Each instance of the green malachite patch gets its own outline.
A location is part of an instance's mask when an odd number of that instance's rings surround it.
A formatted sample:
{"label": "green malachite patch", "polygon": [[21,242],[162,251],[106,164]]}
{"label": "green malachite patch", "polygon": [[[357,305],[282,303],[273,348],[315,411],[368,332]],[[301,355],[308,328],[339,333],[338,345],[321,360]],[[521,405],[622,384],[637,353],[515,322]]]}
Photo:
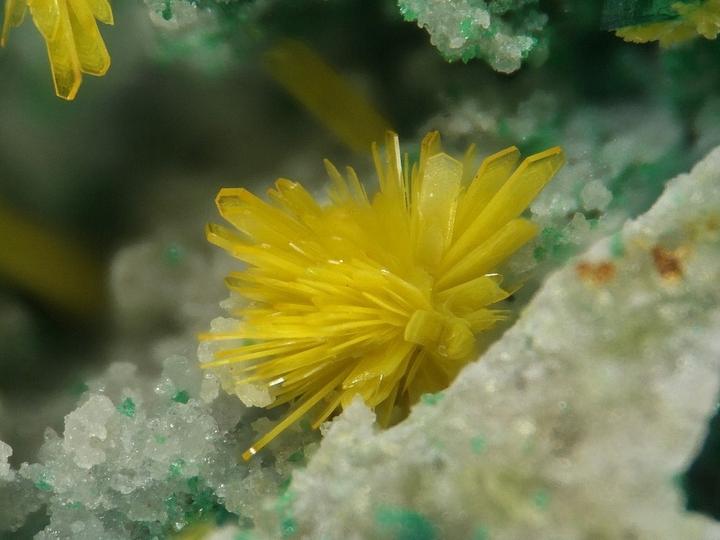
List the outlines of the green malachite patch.
{"label": "green malachite patch", "polygon": [[543,489],[538,489],[532,494],[532,498],[533,502],[538,509],[543,510],[547,509],[550,502],[550,494],[547,490]]}
{"label": "green malachite patch", "polygon": [[53,486],[46,481],[42,479],[37,481],[34,485],[38,490],[47,492],[52,491],[53,487]]}
{"label": "green malachite patch", "polygon": [[376,514],[376,521],[383,530],[391,533],[396,540],[433,540],[439,537],[435,525],[426,517],[422,514],[416,511],[400,508],[394,508],[388,507],[379,509]]}
{"label": "green malachite patch", "polygon": [[128,397],[122,402],[117,406],[117,410],[122,414],[130,418],[134,418],[136,411],[136,406],[132,399]]}
{"label": "green malachite patch", "polygon": [[171,244],[165,249],[164,256],[165,260],[169,266],[176,266],[180,264],[183,260],[185,256],[185,252],[183,248],[176,244]]}
{"label": "green malachite patch", "polygon": [[443,399],[444,395],[441,391],[436,393],[428,393],[422,394],[420,398],[421,402],[427,405],[435,405]]}
{"label": "green malachite patch", "polygon": [[487,446],[487,440],[482,436],[478,435],[478,436],[472,438],[470,442],[472,450],[475,454],[482,454],[485,450]]}

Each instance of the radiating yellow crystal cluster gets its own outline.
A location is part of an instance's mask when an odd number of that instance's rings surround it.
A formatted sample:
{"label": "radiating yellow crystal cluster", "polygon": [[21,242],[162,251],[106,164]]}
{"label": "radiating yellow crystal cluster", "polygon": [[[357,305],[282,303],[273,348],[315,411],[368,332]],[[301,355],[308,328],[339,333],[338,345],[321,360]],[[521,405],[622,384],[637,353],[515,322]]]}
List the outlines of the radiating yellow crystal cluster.
{"label": "radiating yellow crystal cluster", "polygon": [[82,82],[82,73],[99,76],[104,75],[110,67],[110,57],[96,23],[96,19],[107,24],[113,24],[113,15],[109,0],[5,0],[4,19],[0,44],[5,45],[10,29],[18,26],[23,22],[26,11],[30,11],[33,21],[46,42],[56,94],[60,97],[69,100],[74,99]]}
{"label": "radiating yellow crystal cluster", "polygon": [[643,43],[653,41],[659,41],[660,45],[664,47],[687,41],[700,35],[708,39],[715,39],[720,31],[720,0],[706,0],[699,3],[683,3],[679,2],[672,5],[673,9],[679,14],[679,18],[670,21],[653,23],[622,28],[616,31],[616,35],[630,42]]}
{"label": "radiating yellow crystal cluster", "polygon": [[497,271],[499,265],[537,233],[537,226],[520,215],[563,163],[562,150],[554,148],[521,160],[518,148],[512,147],[486,158],[475,173],[472,146],[461,162],[442,151],[439,134],[433,131],[423,139],[418,162],[410,165],[407,154],[401,155],[397,135],[388,134],[384,157],[374,145],[373,152],[380,190],[370,198],[351,167],[344,176],[326,160],[331,185],[328,204],[321,204],[298,183],[280,178],[269,192],[270,204],[241,188],[222,188],[217,198],[218,211],[236,230],[212,224],[207,229],[208,239],[245,263],[246,268],[227,277],[227,285],[247,301],[234,309],[232,326],[200,336],[216,342],[215,355],[203,367],[217,369],[228,391],[241,394],[251,387],[269,395],[270,406],[292,403],[291,412],[243,455],[246,460],[317,404],[316,427],[359,394],[367,405],[376,409],[380,425],[388,425],[394,410],[406,410],[423,394],[445,388],[475,353],[475,335],[492,327],[507,314],[493,306],[510,295]]}

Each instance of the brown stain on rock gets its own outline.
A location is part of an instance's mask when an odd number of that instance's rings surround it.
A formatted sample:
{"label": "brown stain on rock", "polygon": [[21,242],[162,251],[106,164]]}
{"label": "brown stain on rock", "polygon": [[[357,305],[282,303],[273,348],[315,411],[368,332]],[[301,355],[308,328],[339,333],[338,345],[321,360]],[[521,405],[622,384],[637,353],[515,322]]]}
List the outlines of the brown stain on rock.
{"label": "brown stain on rock", "polygon": [[682,278],[683,272],[681,261],[677,253],[666,249],[660,246],[654,246],[651,251],[652,256],[655,267],[658,272],[664,279],[675,280]]}
{"label": "brown stain on rock", "polygon": [[611,262],[605,261],[594,263],[583,261],[576,265],[576,271],[579,277],[584,281],[599,285],[604,284],[612,280],[615,276],[616,270],[615,265]]}

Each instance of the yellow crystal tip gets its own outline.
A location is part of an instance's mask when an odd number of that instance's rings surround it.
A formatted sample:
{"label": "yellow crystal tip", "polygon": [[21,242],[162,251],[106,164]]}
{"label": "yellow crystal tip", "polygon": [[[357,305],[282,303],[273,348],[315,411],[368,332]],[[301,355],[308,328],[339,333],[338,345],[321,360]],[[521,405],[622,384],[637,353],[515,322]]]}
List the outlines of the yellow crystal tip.
{"label": "yellow crystal tip", "polygon": [[23,22],[25,13],[29,10],[36,27],[45,40],[55,89],[57,96],[67,100],[73,100],[76,96],[82,81],[82,73],[98,76],[104,75],[110,67],[110,57],[97,25],[97,20],[107,24],[114,24],[111,6],[108,0],[6,0],[2,33],[0,37],[0,44],[4,46],[11,28],[19,26]]}
{"label": "yellow crystal tip", "polygon": [[475,173],[472,147],[461,161],[443,152],[438,132],[425,136],[417,163],[410,164],[408,156],[401,154],[397,135],[388,132],[384,155],[376,145],[372,146],[380,190],[370,198],[351,167],[343,176],[329,161],[325,164],[330,177],[329,202],[324,205],[298,183],[280,178],[268,193],[271,204],[242,189],[222,188],[216,200],[220,214],[233,228],[209,224],[207,238],[247,265],[227,278],[229,288],[249,301],[233,308],[234,321],[201,337],[214,348],[214,357],[201,366],[216,370],[225,389],[247,402],[261,389],[274,406],[291,403],[291,412],[242,455],[246,461],[317,405],[315,428],[358,395],[376,411],[379,423],[386,426],[399,411],[404,412],[424,394],[444,389],[477,352],[476,335],[508,317],[496,304],[510,295],[496,269],[537,233],[537,227],[520,215],[563,163],[563,152],[557,147],[521,160],[514,146],[486,158]]}

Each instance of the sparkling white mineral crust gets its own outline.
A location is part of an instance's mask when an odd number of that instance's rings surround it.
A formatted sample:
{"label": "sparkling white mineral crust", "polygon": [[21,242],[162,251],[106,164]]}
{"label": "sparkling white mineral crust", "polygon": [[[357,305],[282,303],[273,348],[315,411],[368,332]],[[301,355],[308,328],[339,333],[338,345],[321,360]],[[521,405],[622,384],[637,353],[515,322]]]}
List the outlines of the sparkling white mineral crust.
{"label": "sparkling white mineral crust", "polygon": [[8,461],[13,452],[11,447],[3,441],[0,441],[0,481],[12,481],[15,477],[14,471],[11,470],[10,465]]}
{"label": "sparkling white mineral crust", "polygon": [[102,448],[102,443],[107,439],[107,424],[109,420],[116,412],[115,407],[110,399],[104,396],[93,395],[80,407],[67,416],[65,422],[65,429],[63,445],[65,451],[72,455],[75,462],[79,467],[86,469],[103,462],[105,458],[105,452]]}
{"label": "sparkling white mineral crust", "polygon": [[536,9],[538,5],[537,0],[506,0],[502,1],[468,0],[398,0],[400,11],[405,19],[414,21],[429,32],[431,41],[448,60],[460,60],[467,61],[474,58],[483,58],[496,71],[510,73],[519,69],[524,59],[537,47],[541,39],[541,32],[547,22],[547,16]]}

